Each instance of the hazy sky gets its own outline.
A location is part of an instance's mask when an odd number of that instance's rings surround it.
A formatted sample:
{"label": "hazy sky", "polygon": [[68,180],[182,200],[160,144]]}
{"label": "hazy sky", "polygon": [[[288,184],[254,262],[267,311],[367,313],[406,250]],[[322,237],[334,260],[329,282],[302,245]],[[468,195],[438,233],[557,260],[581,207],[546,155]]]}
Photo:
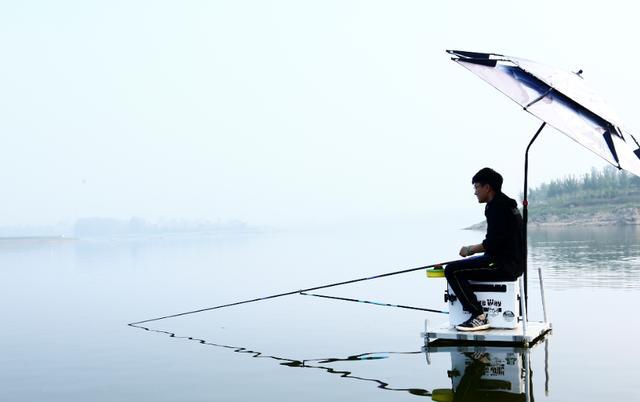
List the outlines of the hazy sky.
{"label": "hazy sky", "polygon": [[[450,60],[444,49],[487,51],[523,57],[572,70],[583,69],[585,78],[599,89],[633,134],[640,128],[637,94],[639,90],[636,7],[618,1],[596,2],[522,2],[334,1],[82,1],[3,1],[0,6],[0,158],[3,195],[0,224],[50,223],[90,216],[207,219],[238,219],[257,224],[297,223],[421,216],[438,211],[478,212],[469,178],[481,167],[491,166],[505,175],[505,192],[516,197],[521,190],[524,148],[540,123],[510,100]],[[532,150],[530,179],[532,184],[605,165],[597,157],[551,129],[546,129]]]}

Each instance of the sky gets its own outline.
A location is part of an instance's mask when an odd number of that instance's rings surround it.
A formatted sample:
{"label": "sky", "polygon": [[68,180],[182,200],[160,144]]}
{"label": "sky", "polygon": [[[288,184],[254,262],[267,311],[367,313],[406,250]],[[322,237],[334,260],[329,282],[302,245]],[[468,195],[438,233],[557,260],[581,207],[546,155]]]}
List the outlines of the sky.
{"label": "sky", "polygon": [[[635,71],[640,55],[633,51],[638,32],[635,5],[626,2],[540,1],[535,3],[458,1],[444,2],[408,1],[33,1],[0,2],[0,181],[3,191],[0,225],[46,224],[97,216],[117,218],[239,220],[258,225],[317,224],[342,221],[412,219],[448,212],[481,217],[469,178],[479,169],[487,165],[503,173],[505,193],[517,198],[522,190],[524,149],[541,122],[451,60],[445,49],[491,52],[523,57],[573,71],[584,69],[583,77],[604,96],[631,133],[640,133],[640,117],[636,111],[640,80]],[[532,147],[529,182],[533,185],[606,165],[597,156],[548,127]]]}

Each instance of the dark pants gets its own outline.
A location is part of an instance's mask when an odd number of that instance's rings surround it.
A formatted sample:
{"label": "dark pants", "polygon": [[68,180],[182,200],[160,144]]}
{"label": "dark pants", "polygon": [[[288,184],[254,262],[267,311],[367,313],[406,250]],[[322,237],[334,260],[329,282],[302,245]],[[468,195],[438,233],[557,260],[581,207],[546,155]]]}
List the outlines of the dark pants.
{"label": "dark pants", "polygon": [[503,271],[489,256],[483,255],[481,256],[473,257],[448,264],[445,269],[445,275],[450,286],[465,310],[470,312],[474,317],[484,312],[473,291],[469,281],[485,281],[489,282],[496,281],[514,281],[513,275]]}

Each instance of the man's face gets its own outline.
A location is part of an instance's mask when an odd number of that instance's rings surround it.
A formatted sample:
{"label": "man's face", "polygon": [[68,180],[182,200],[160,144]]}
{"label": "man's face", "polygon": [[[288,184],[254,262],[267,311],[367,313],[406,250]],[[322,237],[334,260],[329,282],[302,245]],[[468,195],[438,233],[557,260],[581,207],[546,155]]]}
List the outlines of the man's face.
{"label": "man's face", "polygon": [[479,203],[485,203],[489,201],[489,195],[491,191],[491,187],[487,184],[473,183],[474,189],[474,194],[477,198]]}

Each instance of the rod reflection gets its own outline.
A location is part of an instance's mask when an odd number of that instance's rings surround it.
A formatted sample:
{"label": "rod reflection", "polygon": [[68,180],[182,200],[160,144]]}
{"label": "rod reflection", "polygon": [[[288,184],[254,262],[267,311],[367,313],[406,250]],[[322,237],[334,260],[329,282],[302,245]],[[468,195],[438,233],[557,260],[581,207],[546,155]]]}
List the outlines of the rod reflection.
{"label": "rod reflection", "polygon": [[[524,349],[505,347],[462,346],[425,346],[422,350],[405,352],[373,352],[357,354],[345,357],[336,357],[309,359],[294,359],[285,357],[270,355],[243,347],[214,343],[203,339],[187,336],[180,336],[168,331],[130,324],[130,326],[150,332],[165,334],[172,338],[193,341],[204,345],[231,350],[236,353],[246,354],[254,358],[265,358],[275,360],[281,365],[294,368],[314,369],[345,378],[373,383],[378,388],[386,391],[405,392],[415,396],[430,397],[433,401],[446,402],[470,401],[479,402],[485,401],[508,402],[534,402],[531,364],[530,359],[531,349]],[[439,388],[431,390],[423,385],[413,387],[394,387],[390,383],[380,379],[355,375],[356,366],[350,370],[339,370],[329,365],[338,362],[360,362],[387,359],[394,355],[412,355],[425,354],[427,363],[431,366],[431,356],[440,353],[450,354],[451,369],[445,371],[451,382],[451,388]],[[545,343],[545,394],[548,394],[548,339]],[[426,383],[431,377],[436,378],[442,368],[433,366],[434,375],[424,379]]]}
{"label": "rod reflection", "polygon": [[354,362],[361,361],[385,359],[392,355],[406,355],[419,354],[423,353],[422,351],[408,352],[375,352],[365,353],[339,358],[298,359],[294,359],[264,354],[260,352],[243,347],[213,343],[205,340],[188,336],[179,336],[169,331],[153,329],[139,325],[129,324],[130,326],[152,332],[165,334],[172,338],[179,339],[184,339],[198,342],[204,345],[229,349],[237,353],[249,354],[252,358],[266,358],[278,361],[280,365],[296,368],[313,369],[317,369],[322,370],[330,374],[335,374],[341,377],[361,381],[372,382],[379,388],[388,391],[393,391],[406,392],[412,395],[430,397],[432,393],[428,390],[420,388],[397,388],[390,386],[390,384],[382,380],[353,375],[352,371],[344,370],[337,370],[332,367],[323,365],[338,362]]}

